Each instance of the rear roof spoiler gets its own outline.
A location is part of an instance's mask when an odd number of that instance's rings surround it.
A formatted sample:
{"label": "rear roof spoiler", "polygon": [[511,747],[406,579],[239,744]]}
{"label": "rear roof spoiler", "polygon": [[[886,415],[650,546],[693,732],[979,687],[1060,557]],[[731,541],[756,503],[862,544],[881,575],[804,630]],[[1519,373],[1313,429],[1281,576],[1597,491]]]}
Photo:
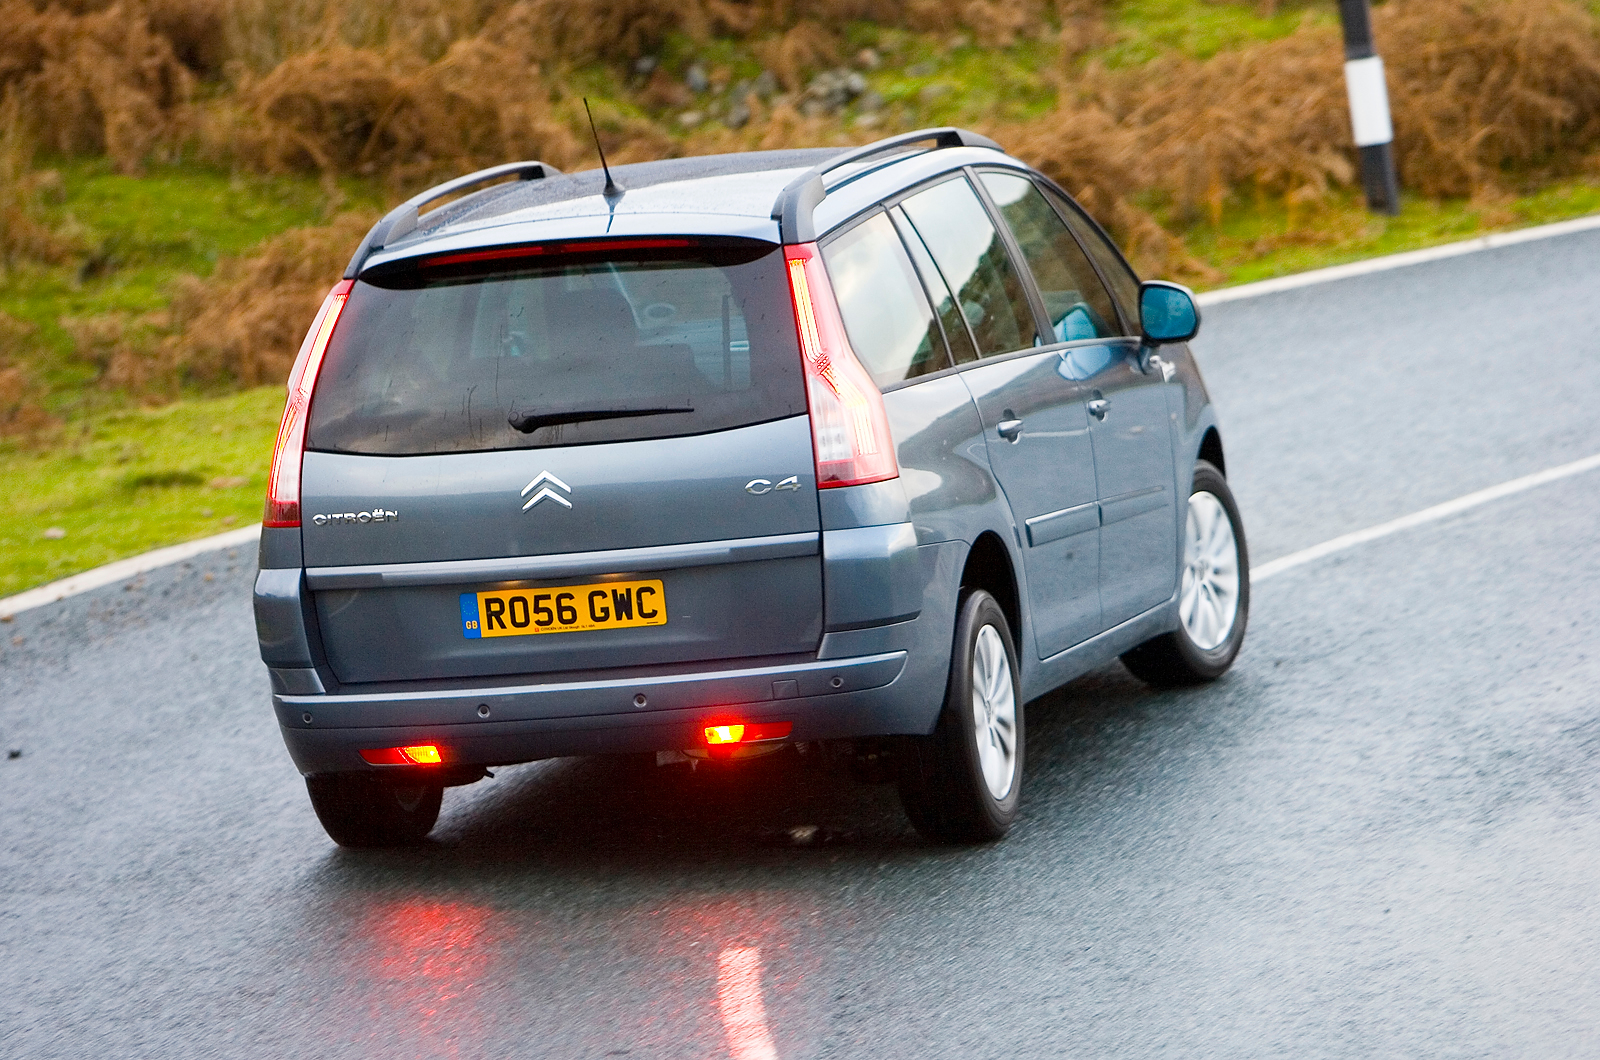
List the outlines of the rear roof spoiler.
{"label": "rear roof spoiler", "polygon": [[344,279],[355,279],[368,257],[375,251],[415,231],[418,225],[421,208],[441,199],[486,182],[514,176],[519,180],[532,180],[561,175],[561,171],[541,161],[521,161],[487,168],[440,184],[413,197],[391,211],[375,224],[357,249],[343,275]]}
{"label": "rear roof spoiler", "polygon": [[937,127],[914,131],[885,138],[833,157],[798,176],[785,187],[774,204],[771,217],[779,223],[781,241],[785,244],[812,242],[817,238],[812,213],[828,193],[823,177],[845,166],[898,154],[915,145],[931,142],[933,150],[958,147],[977,147],[1003,151],[1000,145],[988,137],[956,127]]}

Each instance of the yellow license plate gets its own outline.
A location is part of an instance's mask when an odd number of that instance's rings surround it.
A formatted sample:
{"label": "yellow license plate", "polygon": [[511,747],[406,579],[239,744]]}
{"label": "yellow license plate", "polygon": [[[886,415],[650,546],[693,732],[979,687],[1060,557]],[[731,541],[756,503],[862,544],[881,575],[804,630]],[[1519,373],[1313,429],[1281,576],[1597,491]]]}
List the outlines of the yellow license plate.
{"label": "yellow license plate", "polygon": [[529,589],[502,590],[460,594],[460,605],[463,635],[470,639],[612,629],[665,625],[667,621],[663,583],[658,579]]}

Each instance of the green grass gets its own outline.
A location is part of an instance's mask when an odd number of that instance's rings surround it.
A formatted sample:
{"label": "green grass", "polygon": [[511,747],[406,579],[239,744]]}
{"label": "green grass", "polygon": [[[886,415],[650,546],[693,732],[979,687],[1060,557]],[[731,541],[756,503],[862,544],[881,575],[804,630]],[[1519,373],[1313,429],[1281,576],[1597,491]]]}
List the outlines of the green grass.
{"label": "green grass", "polygon": [[1369,213],[1359,191],[1343,192],[1311,217],[1290,218],[1281,201],[1233,207],[1216,229],[1202,224],[1181,233],[1191,251],[1224,274],[1223,282],[1206,286],[1233,285],[1472,238],[1486,233],[1528,227],[1600,212],[1600,186],[1588,180],[1569,180],[1502,204],[1483,205],[1464,200],[1439,201],[1403,196],[1401,215],[1390,218]]}
{"label": "green grass", "polygon": [[[222,532],[260,519],[272,446],[284,398],[282,387],[265,387],[219,398],[185,400],[160,409],[114,412],[72,428],[46,450],[34,451],[0,444],[0,486],[8,500],[0,516],[0,597],[150,549]],[[52,528],[66,531],[59,540],[44,536]]]}
{"label": "green grass", "polygon": [[[28,265],[9,272],[0,288],[0,310],[39,327],[36,345],[18,357],[50,391],[48,406],[56,412],[75,404],[97,370],[75,356],[74,343],[62,320],[120,313],[137,316],[161,310],[169,304],[171,284],[182,274],[209,275],[220,256],[240,254],[281,231],[324,221],[329,205],[324,189],[312,178],[244,176],[194,166],[154,166],[143,176],[118,175],[104,159],[47,160],[62,176],[60,200],[46,207],[46,220],[73,235],[83,251],[73,261],[59,266]],[[354,181],[340,187],[349,203],[376,202],[376,191]]]}
{"label": "green grass", "polygon": [[1125,0],[1116,7],[1112,21],[1113,41],[1083,57],[1085,61],[1096,59],[1111,68],[1135,66],[1157,60],[1165,54],[1176,53],[1203,60],[1219,52],[1255,42],[1288,36],[1307,19],[1336,25],[1337,15],[1333,5],[1306,6],[1286,5],[1270,15],[1262,16],[1254,5],[1201,2],[1197,0]]}
{"label": "green grass", "polygon": [[1045,114],[1056,103],[1056,89],[1051,73],[1060,59],[1055,43],[1031,38],[1004,50],[990,50],[969,43],[946,51],[927,38],[909,38],[899,51],[896,64],[869,75],[868,80],[890,106],[899,106],[915,117],[917,124],[930,125],[1023,121]]}

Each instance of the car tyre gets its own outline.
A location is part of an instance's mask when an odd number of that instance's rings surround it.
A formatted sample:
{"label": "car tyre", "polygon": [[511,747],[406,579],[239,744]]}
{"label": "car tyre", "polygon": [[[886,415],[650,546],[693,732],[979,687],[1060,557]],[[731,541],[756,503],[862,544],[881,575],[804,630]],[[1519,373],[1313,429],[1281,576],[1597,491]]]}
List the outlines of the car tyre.
{"label": "car tyre", "polygon": [[421,782],[409,783],[361,774],[335,774],[306,777],[306,783],[312,805],[327,834],[339,845],[354,848],[373,848],[411,845],[422,841],[435,825],[441,808],[443,784]]}
{"label": "car tyre", "polygon": [[998,839],[1008,831],[1018,814],[1025,753],[1025,727],[1016,654],[1007,620],[995,599],[983,590],[964,593],[958,608],[947,694],[933,734],[905,739],[896,754],[898,788],[907,815],[922,836],[941,843],[979,843]]}
{"label": "car tyre", "polygon": [[1128,669],[1143,681],[1158,687],[1178,687],[1215,681],[1231,667],[1242,645],[1248,618],[1250,587],[1248,552],[1241,517],[1224,475],[1207,461],[1196,464],[1185,523],[1184,553],[1179,592],[1179,627],[1139,645],[1120,657]]}

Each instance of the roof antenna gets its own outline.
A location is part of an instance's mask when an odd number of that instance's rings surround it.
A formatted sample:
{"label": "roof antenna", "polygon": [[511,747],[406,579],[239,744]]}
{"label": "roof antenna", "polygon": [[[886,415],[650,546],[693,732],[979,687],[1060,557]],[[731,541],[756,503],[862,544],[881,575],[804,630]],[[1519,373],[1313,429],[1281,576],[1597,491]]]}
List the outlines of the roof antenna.
{"label": "roof antenna", "polygon": [[605,184],[602,194],[614,210],[615,204],[612,200],[619,199],[624,193],[624,189],[620,188],[614,181],[608,167],[588,102],[585,96],[583,101],[592,132],[605,176]]}

